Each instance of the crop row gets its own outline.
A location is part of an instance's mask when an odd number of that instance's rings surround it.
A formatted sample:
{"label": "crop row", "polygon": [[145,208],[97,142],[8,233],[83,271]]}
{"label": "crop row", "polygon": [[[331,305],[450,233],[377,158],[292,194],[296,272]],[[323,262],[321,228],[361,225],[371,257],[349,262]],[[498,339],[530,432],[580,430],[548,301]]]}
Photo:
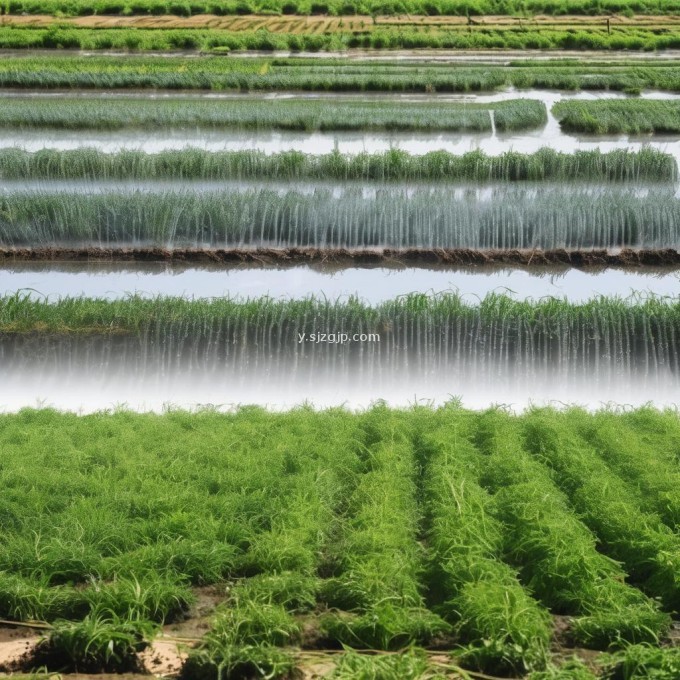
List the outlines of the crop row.
{"label": "crop row", "polygon": [[348,130],[371,129],[402,130],[437,130],[479,132],[490,132],[493,124],[500,131],[532,129],[545,124],[547,120],[545,104],[534,100],[519,99],[487,104],[439,102],[406,102],[299,99],[277,99],[265,102],[259,99],[197,100],[107,99],[70,99],[46,100],[7,98],[0,105],[0,124],[5,127],[42,127],[70,129],[105,129],[175,127],[228,127],[256,129],[319,130]]}
{"label": "crop row", "polygon": [[[3,127],[75,129],[128,129],[158,127],[230,127],[252,129],[319,130],[437,130],[464,132],[516,131],[538,128],[547,122],[546,106],[540,101],[522,98],[490,103],[467,103],[438,101],[416,102],[386,100],[364,101],[348,99],[273,99],[264,104],[261,99],[180,99],[156,100],[139,98],[111,99],[104,98],[44,99],[32,98],[7,98],[0,105],[0,123]],[[680,129],[680,102],[675,100],[639,99],[605,99],[601,100],[569,100],[556,103],[552,110],[564,131],[597,134],[677,133]]]}
{"label": "crop row", "polygon": [[435,608],[456,624],[457,633],[467,645],[462,657],[474,666],[488,671],[515,674],[543,668],[546,663],[551,633],[548,611],[531,597],[519,580],[516,570],[503,560],[505,527],[494,515],[492,497],[479,485],[479,476],[474,464],[476,452],[470,440],[470,419],[453,409],[446,417],[432,423],[418,423],[415,430],[425,474],[424,492],[430,525],[427,543],[430,547],[431,595]]}
{"label": "crop row", "polygon": [[557,50],[611,50],[656,51],[680,48],[680,33],[674,28],[652,28],[622,25],[609,29],[604,25],[593,28],[528,28],[524,27],[459,29],[437,29],[397,26],[393,28],[381,26],[369,31],[361,30],[354,32],[344,30],[328,33],[286,33],[262,30],[248,31],[232,31],[216,29],[81,28],[57,25],[47,28],[0,26],[0,49],[52,49],[162,51],[195,50],[224,52],[233,50],[284,51],[340,51],[352,48],[385,49],[497,49],[520,50],[534,49]]}
{"label": "crop row", "polygon": [[627,99],[627,100],[575,101],[558,102],[552,110],[560,122],[560,126],[564,131],[594,134],[646,134],[650,133],[667,134],[680,132],[680,101]]}
{"label": "crop row", "polygon": [[188,186],[170,192],[166,187],[132,190],[108,189],[87,193],[80,190],[11,190],[0,196],[0,244],[5,247],[50,247],[113,248],[125,246],[175,248],[360,248],[377,247],[401,249],[576,249],[632,247],[648,249],[675,248],[680,228],[680,202],[672,188],[644,188],[634,192],[615,185],[565,187],[541,182],[538,186],[514,184],[494,185],[490,188],[459,187],[349,186],[254,187],[192,190]]}
{"label": "crop row", "polygon": [[75,16],[94,15],[165,15],[190,16],[203,14],[220,15],[240,15],[259,14],[263,15],[294,14],[302,15],[323,14],[336,16],[359,15],[430,15],[467,16],[533,14],[560,16],[565,15],[604,15],[613,13],[663,15],[680,13],[680,3],[676,0],[659,0],[652,2],[641,0],[569,0],[513,0],[509,2],[501,0],[465,0],[461,3],[450,0],[6,0],[1,11],[6,14]]}
{"label": "crop row", "polygon": [[633,60],[621,63],[587,62],[580,64],[557,61],[544,63],[520,62],[509,67],[461,65],[454,69],[444,65],[396,61],[392,62],[375,62],[296,59],[224,58],[205,56],[201,59],[168,56],[163,59],[130,55],[125,57],[64,55],[57,52],[52,56],[6,56],[0,63],[0,86],[23,88],[142,88],[238,90],[404,91],[427,92],[490,91],[505,87],[576,90],[580,89],[638,91],[645,89],[680,90],[680,68],[671,61],[641,62]]}
{"label": "crop row", "polygon": [[496,511],[509,532],[505,534],[506,553],[519,568],[523,581],[530,584],[533,591],[551,610],[575,616],[572,633],[574,640],[586,646],[608,645],[621,639],[630,642],[650,642],[668,630],[669,619],[660,612],[656,603],[624,582],[625,574],[618,564],[597,550],[597,536],[572,513],[567,497],[542,464],[524,450],[522,433],[513,419],[499,412],[490,412],[480,419],[474,438],[484,457],[483,461],[477,461],[483,485],[494,493]]}
{"label": "crop row", "polygon": [[[153,371],[228,370],[242,373],[249,366],[270,366],[274,356],[282,367],[301,364],[296,370],[303,376],[308,366],[334,374],[352,367],[377,369],[407,361],[403,374],[467,363],[476,370],[521,375],[552,362],[567,380],[598,369],[601,382],[620,376],[672,381],[680,363],[678,302],[653,297],[644,300],[605,298],[578,305],[555,299],[538,302],[518,302],[506,296],[489,296],[476,305],[464,302],[457,294],[446,294],[435,298],[413,295],[373,307],[355,301],[330,303],[311,298],[299,301],[257,300],[248,302],[219,299],[208,301],[189,301],[178,298],[141,299],[136,297],[115,301],[77,298],[48,303],[15,296],[0,300],[0,323],[2,359],[8,370],[38,355],[67,366],[75,355],[83,369],[91,370],[103,360],[124,362],[127,369],[141,375],[153,375]],[[301,343],[298,338],[322,332],[318,329],[330,329],[337,334],[366,334],[375,340],[362,346],[350,342],[331,345]]]}
{"label": "crop row", "polygon": [[627,150],[599,151],[579,151],[569,154],[544,148],[532,154],[506,152],[499,156],[490,156],[478,150],[456,156],[443,150],[415,156],[396,149],[384,153],[345,155],[335,152],[323,155],[288,152],[269,154],[258,151],[208,152],[197,148],[148,154],[133,150],[109,154],[93,148],[68,151],[43,150],[33,153],[17,149],[0,149],[0,179],[9,180],[215,180],[266,180],[279,181],[302,180],[368,181],[487,182],[541,181],[650,182],[675,181],[678,167],[672,156],[649,147],[636,152]]}
{"label": "crop row", "polygon": [[[496,410],[476,414],[451,405],[397,412],[378,405],[364,413],[303,408],[278,415],[247,407],[232,414],[171,412],[161,415],[114,412],[81,417],[47,410],[0,416],[4,530],[0,540],[0,616],[17,620],[62,618],[35,653],[35,663],[83,672],[140,670],[135,655],[157,633],[156,623],[182,615],[192,602],[191,584],[216,584],[222,595],[208,632],[186,661],[182,676],[188,679],[256,675],[285,678],[305,657],[342,644],[349,650],[398,650],[412,644],[452,654],[451,665],[542,680],[553,677],[594,678],[594,672],[572,663],[573,675],[556,676],[550,657],[551,613],[562,615],[567,637],[593,649],[626,647],[625,655],[602,658],[603,676],[639,680],[649,668],[670,673],[678,655],[658,647],[671,622],[661,609],[675,610],[680,589],[673,577],[680,541],[670,525],[643,508],[663,499],[639,482],[646,473],[623,473],[591,449],[591,432],[606,440],[616,426],[643,440],[653,422],[655,442],[646,455],[663,467],[680,425],[677,413],[644,409],[627,413],[535,409],[520,417]],[[338,661],[338,678],[351,678],[358,668],[385,667],[380,678],[422,677],[434,659],[417,649],[404,656],[366,657],[349,653]],[[73,608],[75,599],[109,591],[110,602]],[[140,607],[141,592],[156,608]]]}

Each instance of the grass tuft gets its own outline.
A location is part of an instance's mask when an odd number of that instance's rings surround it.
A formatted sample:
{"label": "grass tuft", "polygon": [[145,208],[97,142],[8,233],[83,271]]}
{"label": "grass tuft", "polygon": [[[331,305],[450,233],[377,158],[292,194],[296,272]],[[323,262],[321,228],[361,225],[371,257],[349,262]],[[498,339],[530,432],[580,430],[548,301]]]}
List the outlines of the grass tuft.
{"label": "grass tuft", "polygon": [[80,622],[56,621],[46,638],[35,649],[28,663],[34,668],[44,667],[51,671],[78,673],[123,673],[144,672],[137,654],[145,649],[158,630],[151,624],[117,618],[105,618],[94,616],[87,616]]}

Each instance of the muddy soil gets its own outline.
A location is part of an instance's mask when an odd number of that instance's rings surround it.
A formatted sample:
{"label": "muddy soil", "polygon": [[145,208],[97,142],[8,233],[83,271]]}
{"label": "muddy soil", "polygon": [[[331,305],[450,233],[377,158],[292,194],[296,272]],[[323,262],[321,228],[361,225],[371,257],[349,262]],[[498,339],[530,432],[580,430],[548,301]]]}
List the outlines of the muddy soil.
{"label": "muddy soil", "polygon": [[645,267],[680,267],[680,251],[673,249],[638,250],[624,249],[617,251],[598,250],[578,251],[556,250],[491,250],[449,249],[424,250],[418,249],[384,249],[362,250],[297,248],[281,249],[168,249],[150,247],[138,248],[69,248],[0,248],[0,262],[35,261],[85,262],[89,261],[207,263],[230,265],[241,264],[256,264],[278,266],[292,266],[321,264],[341,266],[381,266],[391,264],[400,264],[411,267],[446,266],[492,266],[497,265],[523,267],[563,266],[576,268],[605,267],[640,268]]}

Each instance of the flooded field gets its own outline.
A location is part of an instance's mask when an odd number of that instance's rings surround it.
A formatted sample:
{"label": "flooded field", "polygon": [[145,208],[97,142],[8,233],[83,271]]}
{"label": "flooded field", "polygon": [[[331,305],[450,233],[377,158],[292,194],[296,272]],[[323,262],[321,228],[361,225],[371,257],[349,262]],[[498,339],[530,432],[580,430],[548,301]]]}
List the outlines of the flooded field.
{"label": "flooded field", "polygon": [[297,266],[284,268],[236,266],[191,266],[144,263],[133,265],[70,263],[53,264],[35,263],[0,265],[0,297],[17,293],[48,299],[85,296],[110,299],[122,299],[130,295],[156,296],[163,295],[192,298],[230,297],[244,299],[266,296],[275,298],[302,299],[313,295],[332,300],[354,296],[372,305],[412,293],[436,294],[446,292],[458,292],[470,303],[491,293],[507,294],[519,300],[554,297],[580,303],[598,296],[680,296],[680,272],[676,269],[635,271],[616,269],[585,271],[561,268],[526,270],[506,268],[426,269],[400,266],[363,268],[311,267]]}
{"label": "flooded field", "polygon": [[[0,146],[20,148],[31,151],[49,148],[63,150],[90,147],[109,152],[132,149],[153,153],[168,150],[192,147],[211,151],[256,149],[269,153],[288,151],[322,154],[335,150],[347,154],[383,152],[395,148],[414,154],[443,150],[458,154],[478,149],[494,156],[509,151],[532,153],[544,147],[566,152],[597,149],[604,151],[627,148],[635,151],[647,145],[671,154],[680,162],[680,140],[678,136],[610,137],[577,136],[563,133],[550,109],[556,102],[624,97],[619,93],[562,93],[547,91],[509,91],[487,95],[376,96],[372,95],[301,95],[297,94],[275,95],[274,98],[358,100],[465,102],[479,104],[499,102],[520,98],[543,101],[548,109],[548,123],[539,130],[509,133],[494,131],[481,134],[389,132],[313,132],[226,130],[188,128],[180,129],[165,128],[154,130],[61,130],[38,128],[0,129]],[[271,95],[256,97],[240,95],[206,95],[211,98],[233,99],[237,97],[266,102]],[[657,99],[677,99],[680,95],[649,91],[642,98]],[[31,98],[38,104],[46,95],[36,93]],[[47,95],[47,102],[64,95]],[[130,98],[129,94],[107,96]],[[177,95],[162,95],[163,98],[177,98]],[[189,100],[197,95],[181,95]]]}
{"label": "flooded field", "polygon": [[[164,249],[234,249],[252,253],[251,266],[225,261],[214,264],[6,261],[0,268],[0,295],[52,301],[83,297],[116,300],[170,296],[192,300],[301,301],[311,297],[379,306],[415,293],[433,297],[453,292],[472,305],[491,294],[504,294],[515,301],[564,300],[575,306],[603,297],[680,300],[680,274],[676,268],[584,268],[529,266],[534,249],[617,253],[626,248],[670,253],[678,245],[678,188],[669,181],[647,182],[634,175],[622,180],[515,182],[368,182],[359,180],[265,181],[159,180],[3,180],[0,193],[6,212],[0,237],[10,259],[12,249],[42,248],[48,257],[50,248],[109,250],[148,248],[150,260]],[[592,407],[611,401],[665,405],[677,402],[678,382],[673,335],[641,350],[642,361],[616,329],[610,336],[583,329],[563,346],[546,348],[560,333],[536,341],[534,326],[513,355],[504,336],[479,336],[472,329],[447,348],[435,323],[425,334],[417,324],[391,346],[363,344],[350,350],[336,345],[298,346],[277,321],[255,321],[247,328],[258,337],[249,348],[241,336],[211,335],[187,345],[188,332],[171,337],[150,331],[138,338],[96,337],[59,338],[40,333],[1,338],[0,359],[5,379],[0,389],[0,408],[12,410],[38,402],[78,411],[125,405],[138,409],[160,410],[169,404],[185,407],[252,403],[283,409],[307,400],[318,406],[345,404],[357,408],[386,397],[391,404],[404,405],[420,399],[441,403],[457,395],[471,408],[504,402],[520,409],[534,403],[576,402]],[[680,136],[581,137],[563,133],[550,108],[561,101],[624,97],[619,93],[512,91],[483,95],[342,95],[281,93],[261,95],[154,93],[144,99],[270,102],[279,99],[493,104],[523,97],[544,103],[549,111],[546,125],[533,131],[501,132],[494,127],[487,133],[327,132],[157,127],[149,130],[82,130],[0,127],[0,146],[27,150],[88,148],[109,152],[133,149],[148,153],[193,147],[205,150],[360,154],[400,149],[416,155],[442,150],[457,154],[479,149],[494,157],[508,151],[530,153],[546,147],[559,151],[653,148],[671,154],[680,164]],[[265,258],[257,265],[258,248],[342,250],[421,249],[425,252],[458,248],[478,252],[516,249],[527,268],[436,265],[436,257],[417,266],[405,266],[389,256],[369,267],[345,257],[342,264],[293,264],[277,267]],[[60,99],[135,99],[140,93],[14,93],[9,95],[39,104]],[[644,99],[678,99],[680,95],[646,91]],[[579,348],[593,343],[594,350],[583,359]]]}

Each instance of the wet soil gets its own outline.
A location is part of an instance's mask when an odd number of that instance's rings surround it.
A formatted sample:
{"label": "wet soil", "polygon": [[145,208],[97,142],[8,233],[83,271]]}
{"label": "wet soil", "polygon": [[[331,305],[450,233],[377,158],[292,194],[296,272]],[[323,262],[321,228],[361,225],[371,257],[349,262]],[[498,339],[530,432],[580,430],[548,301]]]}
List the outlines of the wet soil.
{"label": "wet soil", "polygon": [[152,247],[136,248],[49,248],[0,248],[0,262],[25,261],[85,262],[89,261],[206,263],[230,265],[241,264],[259,264],[279,267],[322,264],[349,267],[394,264],[409,266],[487,266],[500,265],[532,268],[558,265],[577,268],[608,267],[640,268],[645,267],[680,267],[680,251],[671,248],[647,250],[623,249],[619,251],[595,250],[572,251],[562,250],[493,250],[447,249],[426,250],[418,249],[383,249],[361,250],[296,248],[280,249],[165,249]]}

